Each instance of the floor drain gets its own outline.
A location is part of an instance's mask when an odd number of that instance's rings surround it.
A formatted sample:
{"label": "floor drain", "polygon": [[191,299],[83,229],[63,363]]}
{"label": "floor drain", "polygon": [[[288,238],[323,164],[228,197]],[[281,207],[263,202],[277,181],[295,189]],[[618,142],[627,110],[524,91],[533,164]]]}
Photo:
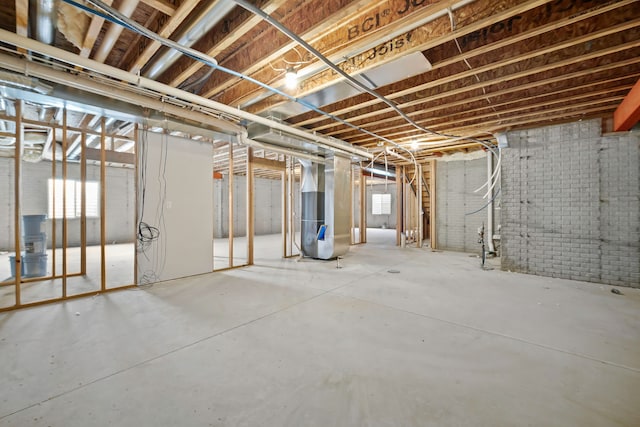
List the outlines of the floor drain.
{"label": "floor drain", "polygon": [[392,270],[388,270],[388,273],[400,273],[400,271],[398,270],[390,269]]}

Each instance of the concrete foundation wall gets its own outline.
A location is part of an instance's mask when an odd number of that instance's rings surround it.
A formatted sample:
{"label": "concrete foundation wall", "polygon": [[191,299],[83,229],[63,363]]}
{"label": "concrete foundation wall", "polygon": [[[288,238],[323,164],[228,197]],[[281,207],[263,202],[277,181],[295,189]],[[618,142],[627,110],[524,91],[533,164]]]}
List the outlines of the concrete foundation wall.
{"label": "concrete foundation wall", "polygon": [[[367,207],[367,227],[372,228],[396,228],[397,195],[396,194],[396,182],[390,181],[386,186],[384,184],[366,185]],[[391,195],[391,215],[372,215],[372,194],[385,194],[387,193]],[[359,194],[353,196],[359,198]]]}
{"label": "concrete foundation wall", "polygon": [[599,119],[507,133],[508,148],[503,150],[502,173],[503,202],[502,207],[502,269],[541,275],[625,286],[640,287],[640,139],[637,134],[624,133],[601,136],[601,128]]}
{"label": "concrete foundation wall", "polygon": [[[133,169],[108,167],[106,171],[107,213],[106,243],[116,243],[133,242],[135,238],[135,178]],[[24,162],[20,165],[22,169],[22,200],[21,207],[23,215],[38,214],[48,214],[48,180],[51,176],[51,164],[48,160],[36,163]],[[14,158],[0,158],[0,251],[14,251]],[[87,217],[87,245],[96,245],[100,243],[100,219]],[[68,246],[80,246],[80,218],[68,219]],[[87,181],[100,181],[100,168],[94,165],[87,165]],[[69,179],[80,179],[80,165],[69,162],[67,174]],[[48,218],[45,230],[47,234],[47,248],[52,246],[52,221]],[[62,219],[56,220],[57,247],[62,246]],[[62,167],[60,162],[57,166],[57,176],[62,178]]]}
{"label": "concrete foundation wall", "polygon": [[478,228],[487,223],[487,214],[486,209],[471,215],[467,215],[482,208],[488,200],[483,199],[484,192],[473,193],[487,180],[487,161],[485,157],[468,160],[437,161],[436,170],[436,241],[438,249],[468,252],[481,252],[481,247],[478,241]]}
{"label": "concrete foundation wall", "polygon": [[[282,228],[282,180],[259,178],[254,178],[255,190],[255,235],[276,234],[280,233]],[[223,179],[214,180],[214,211],[216,215],[214,219],[214,229],[215,237],[228,237],[228,220],[229,216],[228,199],[228,177],[226,174]],[[234,178],[234,237],[246,236],[246,208],[247,204],[246,197],[246,177],[237,175]],[[296,197],[299,198],[299,185],[296,185]]]}

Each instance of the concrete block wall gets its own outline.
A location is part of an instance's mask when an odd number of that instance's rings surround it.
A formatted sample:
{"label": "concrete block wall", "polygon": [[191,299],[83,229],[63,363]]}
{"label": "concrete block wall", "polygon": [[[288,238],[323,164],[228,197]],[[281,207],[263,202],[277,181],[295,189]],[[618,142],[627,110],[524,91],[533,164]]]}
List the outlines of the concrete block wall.
{"label": "concrete block wall", "polygon": [[469,214],[481,208],[486,204],[487,200],[483,198],[484,192],[473,193],[476,189],[485,183],[487,179],[487,159],[483,156],[479,158],[444,161],[437,161],[436,168],[436,239],[437,249],[477,253],[481,252],[481,247],[478,243],[478,228],[487,223],[487,216],[486,209],[474,214]]}
{"label": "concrete block wall", "polygon": [[[367,209],[367,227],[372,228],[396,228],[397,197],[396,192],[396,182],[391,181],[385,185],[385,184],[366,185]],[[385,194],[391,194],[391,215],[372,215],[372,194]],[[354,196],[359,198],[359,194]]]}
{"label": "concrete block wall", "polygon": [[[116,243],[133,242],[135,238],[135,178],[133,169],[108,167],[106,171],[107,187],[107,204],[106,208],[107,220],[107,243]],[[48,214],[48,180],[51,176],[51,163],[46,160],[36,163],[22,162],[22,198],[21,209],[23,215],[36,214]],[[14,160],[10,158],[0,158],[0,173],[2,177],[0,188],[0,201],[2,213],[0,217],[0,251],[14,251]],[[100,243],[100,218],[87,218],[87,245],[96,245]],[[68,219],[68,246],[80,246],[80,218]],[[100,181],[100,170],[97,165],[87,165],[87,181]],[[69,179],[80,179],[79,164],[69,163],[67,175]],[[46,225],[47,245],[50,249],[52,243],[52,222],[49,218]],[[57,247],[61,246],[62,238],[62,220],[56,221]],[[57,175],[62,176],[62,168],[58,164]]]}
{"label": "concrete block wall", "polygon": [[[280,234],[282,226],[282,181],[262,178],[254,178],[255,212],[255,235]],[[226,174],[223,179],[215,180],[214,185],[214,211],[216,215],[214,219],[214,233],[216,238],[228,236],[228,222],[229,218],[228,199],[228,178]],[[234,180],[234,237],[246,236],[246,177],[235,175]]]}
{"label": "concrete block wall", "polygon": [[600,120],[584,121],[541,128],[509,132],[507,138],[509,147],[503,150],[502,171],[502,269],[547,276],[626,286],[640,287],[640,139],[637,134],[624,133],[602,136]]}

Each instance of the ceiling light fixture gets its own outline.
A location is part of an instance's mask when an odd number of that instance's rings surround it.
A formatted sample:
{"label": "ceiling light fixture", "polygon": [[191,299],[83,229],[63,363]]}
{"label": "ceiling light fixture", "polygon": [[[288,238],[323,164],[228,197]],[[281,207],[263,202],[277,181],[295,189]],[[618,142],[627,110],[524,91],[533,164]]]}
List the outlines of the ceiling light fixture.
{"label": "ceiling light fixture", "polygon": [[416,140],[412,140],[411,143],[411,149],[414,150],[414,151],[419,149],[420,147],[420,145],[418,141]]}
{"label": "ceiling light fixture", "polygon": [[286,69],[285,78],[286,86],[291,89],[297,87],[298,82],[298,78],[297,73],[294,67],[290,67]]}

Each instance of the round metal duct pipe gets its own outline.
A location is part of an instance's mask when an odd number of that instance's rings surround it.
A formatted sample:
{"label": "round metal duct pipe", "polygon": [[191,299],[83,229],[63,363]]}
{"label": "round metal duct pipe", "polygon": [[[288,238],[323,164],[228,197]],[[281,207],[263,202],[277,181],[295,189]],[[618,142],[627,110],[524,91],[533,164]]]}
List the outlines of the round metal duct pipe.
{"label": "round metal duct pipe", "polygon": [[[176,41],[178,43],[186,47],[190,47],[205,34],[208,32],[217,24],[235,7],[235,3],[231,0],[220,0],[209,5],[197,18],[193,19],[188,28],[183,31]],[[146,78],[155,79],[158,77],[172,65],[177,61],[181,54],[174,49],[170,49],[153,61],[153,62],[143,74]]]}

